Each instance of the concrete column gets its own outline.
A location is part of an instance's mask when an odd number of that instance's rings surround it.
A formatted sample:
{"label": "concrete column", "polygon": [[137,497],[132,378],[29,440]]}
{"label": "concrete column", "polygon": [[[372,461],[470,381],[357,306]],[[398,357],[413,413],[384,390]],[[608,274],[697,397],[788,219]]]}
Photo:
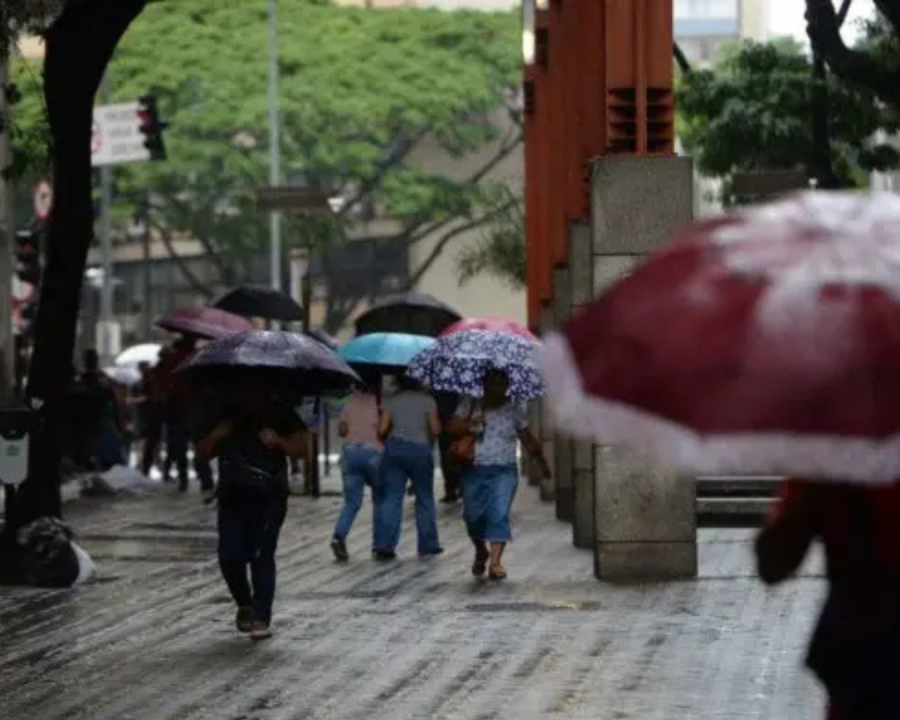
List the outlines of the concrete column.
{"label": "concrete column", "polygon": [[[595,540],[594,459],[594,444],[587,441],[573,441],[572,445],[573,509],[573,543],[577,548],[590,549],[594,547]],[[594,296],[593,263],[590,223],[573,223],[570,227],[570,240],[569,261],[572,309],[573,314],[578,312],[579,307],[589,303]]]}
{"label": "concrete column", "polygon": [[[695,577],[697,572],[696,525],[694,483],[622,447],[596,446],[594,453],[595,574],[602,579],[665,579]],[[628,272],[641,257],[663,245],[676,228],[693,218],[693,177],[690,158],[606,156],[594,162],[591,192],[591,226],[594,291],[599,294],[609,284]]]}
{"label": "concrete column", "polygon": [[[555,434],[554,438],[555,454],[552,466],[555,478],[555,498],[557,519],[572,523],[574,516],[574,502],[573,460],[572,456],[573,446],[571,439]],[[568,267],[557,267],[554,271],[553,300],[554,326],[559,327],[564,325],[571,315],[572,307],[571,274]]]}
{"label": "concrete column", "polygon": [[[544,454],[552,469],[555,462],[555,441],[552,429],[552,418],[545,402],[539,402],[540,412],[540,437]],[[540,310],[539,328],[542,335],[555,327],[553,310],[549,307],[545,307]],[[556,498],[555,491],[555,477],[548,479],[543,479],[540,484],[540,498],[546,502],[554,502]]]}

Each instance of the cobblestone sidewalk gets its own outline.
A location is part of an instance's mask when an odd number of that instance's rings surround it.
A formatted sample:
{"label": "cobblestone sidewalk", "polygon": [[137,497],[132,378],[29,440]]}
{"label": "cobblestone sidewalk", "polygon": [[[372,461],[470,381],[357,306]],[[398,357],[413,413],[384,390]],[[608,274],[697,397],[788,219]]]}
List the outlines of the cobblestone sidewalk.
{"label": "cobblestone sidewalk", "polygon": [[74,592],[0,589],[0,716],[5,720],[298,720],[302,719],[615,720],[725,719],[808,720],[821,716],[821,694],[801,668],[803,650],[822,588],[814,563],[802,578],[777,591],[766,591],[751,574],[749,534],[742,531],[704,531],[701,548],[702,578],[694,582],[617,587],[593,580],[591,554],[572,548],[569,530],[523,486],[514,517],[518,537],[508,556],[509,581],[501,584],[474,581],[469,574],[470,552],[456,506],[440,508],[444,556],[421,562],[414,554],[414,529],[408,520],[398,562],[377,565],[368,558],[369,512],[362,514],[349,544],[353,557],[349,565],[334,564],[327,543],[339,505],[338,497],[293,498],[280,550],[280,581],[273,640],[256,646],[232,630],[233,613],[214,561],[214,513],[193,495],[179,496],[167,490],[158,496],[131,500],[77,500],[68,506],[69,517],[102,570],[98,583]]}

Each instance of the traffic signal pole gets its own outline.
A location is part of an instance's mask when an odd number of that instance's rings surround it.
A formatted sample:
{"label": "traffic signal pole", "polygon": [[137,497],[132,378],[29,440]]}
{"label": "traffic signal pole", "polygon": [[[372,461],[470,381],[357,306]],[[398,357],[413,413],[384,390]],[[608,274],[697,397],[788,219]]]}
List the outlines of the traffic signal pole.
{"label": "traffic signal pole", "polygon": [[10,82],[9,57],[0,57],[0,298],[3,310],[0,314],[0,404],[7,405],[12,401],[14,393],[14,343],[12,323],[12,287],[13,267],[12,258],[15,241],[15,214],[13,204],[13,182],[3,171],[11,165],[12,155],[10,126],[11,106],[11,95],[7,92]]}
{"label": "traffic signal pole", "polygon": [[[99,346],[98,351],[104,363],[110,363],[113,359],[114,351],[112,334],[113,312],[113,257],[111,216],[112,194],[112,165],[104,165],[100,168],[101,188],[100,231],[102,266],[102,277],[100,311]],[[101,97],[107,102],[109,95],[109,71],[107,70],[101,85]]]}
{"label": "traffic signal pole", "polygon": [[[281,183],[281,164],[279,94],[278,42],[277,23],[277,0],[269,0],[268,9],[269,31],[269,109],[270,131],[270,186],[275,187]],[[279,211],[273,210],[270,215],[270,280],[273,290],[282,290],[282,277],[281,258],[282,254],[281,215]]]}

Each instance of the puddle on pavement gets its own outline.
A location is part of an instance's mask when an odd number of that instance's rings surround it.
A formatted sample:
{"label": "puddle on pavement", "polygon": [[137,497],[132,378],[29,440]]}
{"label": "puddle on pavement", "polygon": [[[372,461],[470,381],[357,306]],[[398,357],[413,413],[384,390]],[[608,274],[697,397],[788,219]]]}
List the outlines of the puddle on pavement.
{"label": "puddle on pavement", "polygon": [[483,603],[465,605],[465,610],[470,612],[489,613],[495,612],[499,613],[520,612],[524,613],[569,611],[592,612],[603,610],[603,604],[595,601],[578,602],[560,601],[558,602],[529,602]]}
{"label": "puddle on pavement", "polygon": [[175,537],[140,538],[97,536],[81,536],[80,543],[95,560],[126,560],[138,562],[201,562],[215,558],[216,542],[215,537],[193,537],[189,536]]}

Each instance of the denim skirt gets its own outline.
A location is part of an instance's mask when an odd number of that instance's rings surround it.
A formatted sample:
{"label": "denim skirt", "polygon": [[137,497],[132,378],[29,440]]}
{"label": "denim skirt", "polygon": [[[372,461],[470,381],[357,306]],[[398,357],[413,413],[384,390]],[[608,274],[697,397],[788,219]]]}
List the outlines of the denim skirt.
{"label": "denim skirt", "polygon": [[518,483],[518,467],[514,464],[509,465],[498,465],[472,466],[463,472],[463,490],[464,518],[469,536],[473,539],[489,542],[511,542],[510,513]]}

